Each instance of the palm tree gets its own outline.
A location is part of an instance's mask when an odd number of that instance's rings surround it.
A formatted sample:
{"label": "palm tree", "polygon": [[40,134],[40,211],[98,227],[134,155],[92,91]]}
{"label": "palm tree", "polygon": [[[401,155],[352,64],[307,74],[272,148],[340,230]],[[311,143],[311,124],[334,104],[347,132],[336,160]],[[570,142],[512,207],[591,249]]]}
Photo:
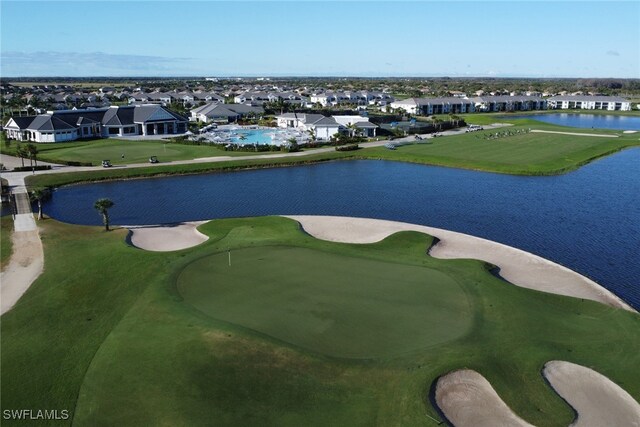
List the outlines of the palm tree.
{"label": "palm tree", "polygon": [[291,152],[295,152],[299,151],[299,147],[296,138],[295,138],[292,137],[287,140],[288,146],[288,151]]}
{"label": "palm tree", "polygon": [[109,220],[108,209],[114,206],[114,202],[107,198],[102,198],[95,201],[94,208],[101,214],[103,218],[103,222],[105,226],[105,230],[109,232]]}
{"label": "palm tree", "polygon": [[317,138],[316,133],[316,132],[315,128],[311,128],[306,132],[308,133],[310,137],[310,141],[313,143],[315,143]]}
{"label": "palm tree", "polygon": [[435,117],[432,117],[432,121],[435,128],[436,126],[437,131],[440,131],[442,122],[442,120]]}
{"label": "palm tree", "polygon": [[51,191],[47,188],[34,188],[30,194],[30,198],[31,202],[36,201],[38,205],[38,220],[42,220],[42,201],[49,197]]}
{"label": "palm tree", "polygon": [[26,148],[27,149],[27,153],[31,161],[35,162],[35,166],[37,167],[37,158],[38,148],[33,144],[28,144]]}
{"label": "palm tree", "polygon": [[20,158],[22,163],[22,167],[24,168],[24,159],[26,156],[26,152],[25,150],[20,143],[17,143],[16,146],[16,155]]}
{"label": "palm tree", "polygon": [[354,137],[355,133],[357,129],[356,125],[354,123],[350,123],[346,125],[346,127],[349,131],[349,135],[350,137]]}

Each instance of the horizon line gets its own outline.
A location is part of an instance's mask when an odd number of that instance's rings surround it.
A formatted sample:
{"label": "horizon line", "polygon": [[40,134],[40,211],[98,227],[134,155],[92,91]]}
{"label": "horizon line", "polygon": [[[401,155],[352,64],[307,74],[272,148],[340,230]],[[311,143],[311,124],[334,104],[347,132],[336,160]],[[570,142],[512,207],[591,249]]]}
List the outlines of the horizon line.
{"label": "horizon line", "polygon": [[297,79],[304,78],[351,79],[423,79],[428,78],[451,79],[537,79],[541,80],[558,79],[611,79],[640,80],[640,77],[623,77],[609,76],[605,77],[587,76],[544,76],[506,75],[502,76],[490,75],[410,75],[321,75],[284,74],[280,75],[259,74],[253,75],[244,74],[242,75],[167,75],[163,76],[159,75],[121,75],[123,76],[112,75],[63,76],[63,75],[38,76],[1,76],[0,80],[25,79],[106,79],[112,78],[117,79],[205,79],[209,78],[224,79],[232,79],[245,78],[249,79],[268,78],[276,78],[280,79],[289,78],[293,78]]}

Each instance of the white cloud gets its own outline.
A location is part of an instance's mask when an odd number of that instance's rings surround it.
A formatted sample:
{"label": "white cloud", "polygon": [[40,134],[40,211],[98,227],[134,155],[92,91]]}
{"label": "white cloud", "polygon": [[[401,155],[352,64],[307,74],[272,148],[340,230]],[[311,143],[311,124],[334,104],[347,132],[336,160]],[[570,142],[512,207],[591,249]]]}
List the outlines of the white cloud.
{"label": "white cloud", "polygon": [[92,52],[88,53],[47,51],[43,52],[26,52],[10,51],[1,53],[2,76],[76,76],[141,75],[156,76],[176,73],[183,69],[185,73],[190,70],[189,63],[192,59],[142,55],[112,54],[101,52]]}

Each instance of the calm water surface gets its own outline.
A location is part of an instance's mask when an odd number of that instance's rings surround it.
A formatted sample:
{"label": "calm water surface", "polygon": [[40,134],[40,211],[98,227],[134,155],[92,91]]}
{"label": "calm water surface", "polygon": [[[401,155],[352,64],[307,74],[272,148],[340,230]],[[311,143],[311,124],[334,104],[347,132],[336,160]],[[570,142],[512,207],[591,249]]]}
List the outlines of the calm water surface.
{"label": "calm water surface", "polygon": [[191,220],[282,214],[304,214],[367,217],[402,221],[453,230],[493,240],[531,252],[560,263],[592,278],[616,293],[636,308],[640,308],[640,149],[634,148],[606,157],[565,175],[549,177],[524,177],[384,161],[347,161],[296,167],[79,185],[58,189],[44,208],[46,213],[59,220],[72,223],[99,225],[102,219],[92,206],[95,200],[104,196],[112,199],[116,205],[110,210],[113,223],[122,225],[167,223]]}
{"label": "calm water surface", "polygon": [[559,113],[555,114],[542,114],[509,116],[509,118],[526,118],[557,125],[581,128],[586,128],[622,130],[640,130],[640,116],[627,116],[605,115],[574,113]]}

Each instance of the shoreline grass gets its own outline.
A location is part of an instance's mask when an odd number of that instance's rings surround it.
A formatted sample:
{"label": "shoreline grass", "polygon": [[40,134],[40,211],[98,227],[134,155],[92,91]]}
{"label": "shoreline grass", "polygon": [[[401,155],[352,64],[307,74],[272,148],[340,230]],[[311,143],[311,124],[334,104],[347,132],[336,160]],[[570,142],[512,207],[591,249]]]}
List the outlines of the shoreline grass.
{"label": "shoreline grass", "polygon": [[2,216],[0,219],[0,270],[4,270],[9,261],[13,251],[12,239],[13,229],[13,220],[11,216]]}
{"label": "shoreline grass", "polygon": [[[475,260],[437,260],[424,254],[433,241],[430,236],[412,232],[398,233],[378,243],[366,245],[341,244],[317,240],[303,233],[295,221],[278,217],[215,220],[198,228],[211,239],[198,247],[170,253],[147,252],[125,245],[125,229],[105,233],[101,227],[74,226],[47,219],[41,223],[47,268],[12,310],[2,316],[2,409],[55,408],[71,410],[71,419],[56,425],[209,425],[213,423],[239,425],[431,425],[425,414],[439,420],[438,412],[429,402],[429,390],[441,374],[464,367],[476,370],[488,379],[509,406],[526,420],[537,425],[561,426],[571,423],[575,413],[545,382],[539,373],[547,360],[565,360],[591,367],[615,381],[635,398],[640,399],[640,342],[639,315],[588,301],[542,293],[510,285],[490,274],[486,264]],[[270,298],[286,298],[277,275],[296,280],[289,268],[304,267],[315,252],[357,261],[353,270],[341,270],[366,289],[368,281],[357,282],[358,269],[392,260],[397,268],[436,270],[452,278],[469,302],[472,326],[461,338],[396,354],[381,353],[365,359],[333,357],[300,347],[299,343],[256,330],[233,319],[218,320],[219,306],[206,306],[214,311],[206,314],[192,304],[202,298],[186,298],[179,282],[182,273],[191,267],[192,280],[208,276],[210,268],[225,276],[227,267],[204,263],[207,257],[221,257],[222,265],[228,249],[238,254],[245,248],[253,254],[232,274],[226,276],[235,310],[247,310],[246,316],[259,323],[261,316],[250,307],[260,293],[243,280],[259,277],[266,261],[274,278]],[[287,334],[304,334],[340,314],[303,309],[300,320],[286,324]],[[359,294],[319,293],[308,295],[317,310],[334,306],[333,298],[359,307]],[[397,292],[414,292],[409,288],[381,294],[369,301],[372,316],[378,303],[394,302]],[[261,260],[274,246],[292,248],[277,259]],[[325,272],[321,264],[319,276],[307,278],[318,287]],[[427,298],[412,298],[412,304],[431,304]],[[392,327],[402,327],[402,322],[412,319],[398,317]],[[367,329],[369,322],[352,326]],[[460,298],[448,292],[443,298]],[[436,280],[428,284],[439,289]]]}

